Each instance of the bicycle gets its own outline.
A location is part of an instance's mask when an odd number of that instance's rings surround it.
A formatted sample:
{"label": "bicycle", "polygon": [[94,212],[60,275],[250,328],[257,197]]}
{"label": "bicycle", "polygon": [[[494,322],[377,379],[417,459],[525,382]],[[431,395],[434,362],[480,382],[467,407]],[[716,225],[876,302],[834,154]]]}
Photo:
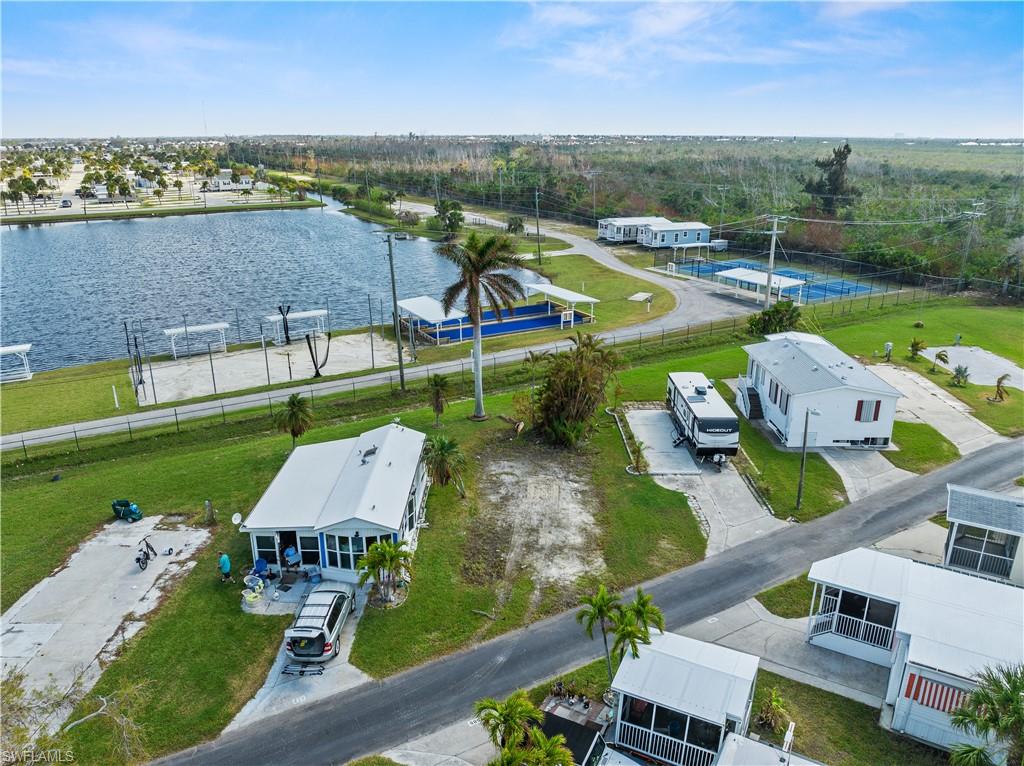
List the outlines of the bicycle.
{"label": "bicycle", "polygon": [[157,552],[148,540],[148,536],[145,536],[139,543],[140,546],[144,545],[146,547],[140,547],[135,559],[136,564],[139,566],[140,570],[145,570],[149,564],[150,560],[154,560],[157,556]]}

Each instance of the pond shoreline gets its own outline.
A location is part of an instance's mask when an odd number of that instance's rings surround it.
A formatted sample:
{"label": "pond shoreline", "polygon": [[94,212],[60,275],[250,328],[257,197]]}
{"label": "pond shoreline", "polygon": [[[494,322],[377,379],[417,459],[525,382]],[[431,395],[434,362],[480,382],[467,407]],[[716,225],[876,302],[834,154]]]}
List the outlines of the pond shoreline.
{"label": "pond shoreline", "polygon": [[0,217],[0,226],[17,227],[61,223],[85,223],[93,221],[134,219],[135,218],[154,218],[239,212],[300,209],[328,206],[317,200],[307,199],[280,203],[241,203],[229,206],[193,207],[172,207],[154,210],[148,209],[111,210],[88,215],[77,214],[35,215],[24,217]]}

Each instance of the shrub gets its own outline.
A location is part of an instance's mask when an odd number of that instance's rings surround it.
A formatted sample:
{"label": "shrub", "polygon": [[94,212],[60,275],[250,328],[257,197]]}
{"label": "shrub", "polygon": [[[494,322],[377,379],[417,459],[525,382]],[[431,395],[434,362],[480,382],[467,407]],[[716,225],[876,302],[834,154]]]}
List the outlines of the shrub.
{"label": "shrub", "polygon": [[776,733],[780,733],[788,723],[789,719],[788,713],[784,706],[784,702],[776,687],[772,687],[767,698],[763,702],[757,714],[756,719],[757,724]]}
{"label": "shrub", "polygon": [[750,316],[748,320],[748,326],[751,333],[755,335],[762,335],[786,331],[795,328],[800,318],[800,309],[791,301],[780,301],[760,313]]}

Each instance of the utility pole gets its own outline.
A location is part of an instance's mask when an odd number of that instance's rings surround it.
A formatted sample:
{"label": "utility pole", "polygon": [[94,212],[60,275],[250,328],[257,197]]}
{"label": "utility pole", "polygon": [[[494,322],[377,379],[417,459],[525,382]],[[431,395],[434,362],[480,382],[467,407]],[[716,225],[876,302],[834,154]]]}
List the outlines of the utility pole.
{"label": "utility pole", "polygon": [[402,342],[399,319],[397,301],[397,296],[395,276],[393,256],[393,234],[387,234],[388,254],[393,302],[393,315],[395,336],[398,350],[398,358],[400,382],[400,389],[405,392],[405,381]]}
{"label": "utility pole", "polygon": [[592,186],[593,210],[593,217],[596,225],[597,220],[596,205],[596,177],[602,172],[598,170],[589,170],[583,172],[583,175],[591,180]]}
{"label": "utility pole", "polygon": [[541,247],[539,225],[539,189],[535,187],[535,214],[536,232],[537,254],[537,260],[538,266],[541,262]]}
{"label": "utility pole", "polygon": [[766,311],[770,307],[771,299],[772,282],[774,267],[775,251],[779,232],[778,228],[778,224],[780,217],[776,215],[771,216],[772,224],[771,239],[767,277],[765,299],[764,307]]}
{"label": "utility pole", "polygon": [[438,173],[434,172],[433,176],[435,191],[435,199],[438,204],[440,203],[439,187],[437,174]]}
{"label": "utility pole", "polygon": [[964,247],[961,263],[960,274],[958,285],[958,290],[962,290],[966,282],[966,270],[971,247],[972,243],[976,236],[976,225],[977,219],[985,215],[983,202],[974,202],[972,211],[963,214],[970,222],[967,232]]}

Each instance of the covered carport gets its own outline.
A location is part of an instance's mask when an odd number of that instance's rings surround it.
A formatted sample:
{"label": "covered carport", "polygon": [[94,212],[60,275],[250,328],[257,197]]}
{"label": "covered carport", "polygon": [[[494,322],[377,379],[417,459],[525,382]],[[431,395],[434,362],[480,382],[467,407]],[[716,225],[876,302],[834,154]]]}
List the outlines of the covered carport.
{"label": "covered carport", "polygon": [[[711,279],[727,284],[727,280],[732,280],[737,291],[741,289],[748,289],[743,285],[753,285],[755,294],[760,295],[762,291],[768,289],[768,272],[745,268],[732,268],[715,273]],[[771,287],[780,300],[782,291],[794,288],[799,288],[796,302],[802,304],[804,280],[773,274],[771,278]]]}
{"label": "covered carport", "polygon": [[[466,313],[453,307],[450,311],[445,312],[443,305],[434,298],[427,296],[420,296],[397,301],[401,316],[402,312],[408,317],[407,321],[414,332],[419,331],[421,324],[431,325],[436,334],[444,325],[457,322],[460,339],[462,335],[463,322],[469,317]],[[431,337],[436,340],[436,335]]]}
{"label": "covered carport", "polygon": [[579,312],[586,315],[591,322],[596,321],[595,306],[600,300],[593,297],[551,284],[532,283],[524,285],[528,302],[532,295],[543,295],[550,302],[561,302],[565,307],[563,314],[563,326],[566,321],[571,328],[575,322],[576,305],[581,303],[590,305],[590,312]]}

